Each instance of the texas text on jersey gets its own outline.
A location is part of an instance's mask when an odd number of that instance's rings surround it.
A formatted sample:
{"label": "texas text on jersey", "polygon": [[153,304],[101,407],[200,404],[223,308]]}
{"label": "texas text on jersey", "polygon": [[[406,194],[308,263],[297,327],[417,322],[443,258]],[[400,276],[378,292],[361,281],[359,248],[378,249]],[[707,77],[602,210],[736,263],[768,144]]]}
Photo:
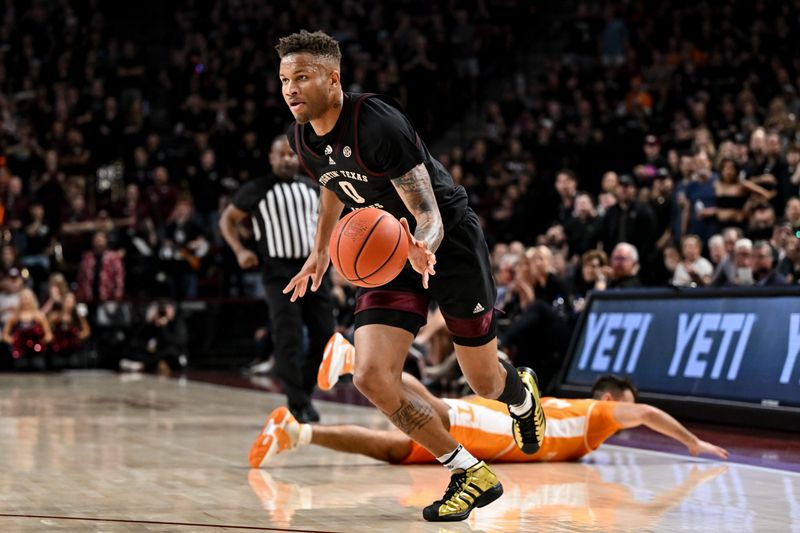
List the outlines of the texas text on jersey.
{"label": "texas text on jersey", "polygon": [[405,114],[393,100],[384,96],[372,94],[345,93],[342,111],[333,130],[322,137],[316,135],[312,127],[295,123],[287,130],[290,144],[297,154],[302,169],[322,185],[333,191],[344,204],[353,209],[372,207],[384,209],[398,218],[406,217],[413,229],[415,224],[413,215],[407,209],[391,182],[423,162],[431,178],[433,189],[445,228],[450,228],[463,218],[467,204],[467,196],[463,187],[455,185],[449,173],[430,153],[415,131]]}

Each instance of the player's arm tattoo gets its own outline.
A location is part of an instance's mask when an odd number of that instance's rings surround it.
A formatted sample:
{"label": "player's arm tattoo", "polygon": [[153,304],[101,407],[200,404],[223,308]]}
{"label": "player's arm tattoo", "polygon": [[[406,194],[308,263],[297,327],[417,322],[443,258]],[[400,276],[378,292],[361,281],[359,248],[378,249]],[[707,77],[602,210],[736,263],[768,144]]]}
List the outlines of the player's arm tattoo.
{"label": "player's arm tattoo", "polygon": [[433,416],[433,411],[431,406],[426,402],[420,399],[413,398],[410,400],[401,400],[401,406],[393,413],[388,415],[391,422],[400,430],[409,435],[432,420]]}
{"label": "player's arm tattoo", "polygon": [[391,181],[406,206],[413,215],[417,223],[414,236],[418,240],[426,242],[430,251],[435,252],[441,243],[444,235],[444,230],[442,220],[433,190],[430,176],[424,164],[419,164],[402,176]]}

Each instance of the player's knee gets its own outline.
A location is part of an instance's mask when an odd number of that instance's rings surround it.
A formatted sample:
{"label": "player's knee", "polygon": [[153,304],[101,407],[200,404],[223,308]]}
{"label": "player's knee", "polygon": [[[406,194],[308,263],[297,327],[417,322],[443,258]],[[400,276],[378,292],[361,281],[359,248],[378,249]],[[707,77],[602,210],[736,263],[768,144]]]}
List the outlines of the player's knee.
{"label": "player's knee", "polygon": [[379,405],[383,399],[388,397],[395,392],[397,385],[397,380],[393,378],[385,372],[377,369],[361,369],[353,375],[353,383],[358,390],[374,404]]}

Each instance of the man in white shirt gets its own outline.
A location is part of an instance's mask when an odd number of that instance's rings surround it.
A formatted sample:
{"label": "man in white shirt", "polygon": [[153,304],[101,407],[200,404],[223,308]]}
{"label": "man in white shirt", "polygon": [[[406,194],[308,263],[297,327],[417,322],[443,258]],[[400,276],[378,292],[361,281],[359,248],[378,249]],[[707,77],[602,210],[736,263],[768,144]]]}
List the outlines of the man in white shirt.
{"label": "man in white shirt", "polygon": [[679,263],[675,271],[672,282],[673,286],[704,286],[710,283],[714,268],[710,261],[701,256],[702,243],[699,237],[695,235],[687,235],[682,241],[682,249],[683,261]]}

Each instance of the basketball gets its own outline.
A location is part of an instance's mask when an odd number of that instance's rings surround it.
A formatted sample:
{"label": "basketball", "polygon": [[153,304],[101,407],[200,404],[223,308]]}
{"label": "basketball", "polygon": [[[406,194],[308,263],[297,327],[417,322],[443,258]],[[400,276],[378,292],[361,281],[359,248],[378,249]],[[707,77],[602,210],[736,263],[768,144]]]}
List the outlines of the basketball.
{"label": "basketball", "polygon": [[408,257],[408,241],[405,231],[399,221],[392,215],[385,211],[375,208],[366,208],[351,212],[341,219],[334,229],[329,244],[330,256],[336,270],[347,280],[357,286],[369,288],[383,285],[394,279],[404,267]]}

